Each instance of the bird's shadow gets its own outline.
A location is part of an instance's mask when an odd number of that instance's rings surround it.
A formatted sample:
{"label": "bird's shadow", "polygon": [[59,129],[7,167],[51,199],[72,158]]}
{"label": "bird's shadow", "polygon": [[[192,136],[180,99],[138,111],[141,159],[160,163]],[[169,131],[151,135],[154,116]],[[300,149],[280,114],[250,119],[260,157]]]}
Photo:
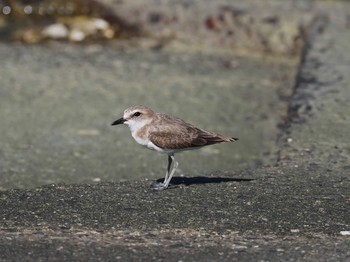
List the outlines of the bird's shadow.
{"label": "bird's shadow", "polygon": [[[170,183],[170,185],[176,186],[179,185],[183,185],[187,186],[199,184],[215,184],[219,183],[236,182],[247,182],[255,180],[256,179],[250,178],[239,178],[219,177],[214,177],[198,176],[196,177],[173,177]],[[158,183],[162,183],[165,179],[163,178],[157,180]]]}

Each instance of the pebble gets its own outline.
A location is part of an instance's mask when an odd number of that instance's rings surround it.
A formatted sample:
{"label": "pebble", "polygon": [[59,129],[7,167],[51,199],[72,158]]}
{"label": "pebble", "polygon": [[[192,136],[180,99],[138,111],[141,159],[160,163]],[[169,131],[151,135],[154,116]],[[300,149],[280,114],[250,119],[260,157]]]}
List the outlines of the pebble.
{"label": "pebble", "polygon": [[43,36],[47,38],[58,39],[63,39],[67,38],[69,33],[68,29],[64,24],[60,23],[56,23],[48,26],[42,31]]}
{"label": "pebble", "polygon": [[84,40],[86,36],[84,32],[78,29],[74,29],[76,28],[72,29],[70,33],[69,34],[69,40],[75,42],[80,42]]}
{"label": "pebble", "polygon": [[350,236],[350,231],[340,231],[340,234],[344,236]]}

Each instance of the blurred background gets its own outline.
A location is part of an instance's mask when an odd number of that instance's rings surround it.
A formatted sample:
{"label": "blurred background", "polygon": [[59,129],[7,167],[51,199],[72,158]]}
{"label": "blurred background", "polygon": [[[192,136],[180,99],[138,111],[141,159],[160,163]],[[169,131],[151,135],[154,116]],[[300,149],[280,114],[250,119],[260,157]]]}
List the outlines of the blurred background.
{"label": "blurred background", "polygon": [[145,149],[136,144],[126,126],[111,127],[109,123],[122,116],[124,109],[132,105],[143,104],[159,112],[177,116],[204,129],[240,138],[239,142],[212,146],[178,155],[179,167],[176,175],[203,176],[234,175],[235,171],[266,165],[274,165],[278,156],[277,142],[287,114],[288,100],[293,91],[294,80],[305,35],[315,16],[315,10],[322,11],[328,4],[319,5],[319,1],[294,1],[250,0],[246,1],[144,0],[0,0],[0,118],[0,188],[30,187],[52,183],[93,183],[134,179],[158,179],[164,176],[167,158]]}

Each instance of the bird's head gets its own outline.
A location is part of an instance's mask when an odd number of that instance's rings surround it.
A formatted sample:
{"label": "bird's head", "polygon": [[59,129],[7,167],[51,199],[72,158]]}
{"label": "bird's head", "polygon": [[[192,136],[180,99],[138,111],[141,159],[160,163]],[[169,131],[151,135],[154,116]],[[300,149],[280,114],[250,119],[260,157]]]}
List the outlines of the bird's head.
{"label": "bird's head", "polygon": [[125,110],[122,118],[118,119],[111,124],[111,125],[115,125],[124,124],[128,125],[131,131],[132,132],[137,130],[150,122],[151,122],[152,118],[155,113],[150,109],[144,106],[132,106],[134,107],[130,107]]}

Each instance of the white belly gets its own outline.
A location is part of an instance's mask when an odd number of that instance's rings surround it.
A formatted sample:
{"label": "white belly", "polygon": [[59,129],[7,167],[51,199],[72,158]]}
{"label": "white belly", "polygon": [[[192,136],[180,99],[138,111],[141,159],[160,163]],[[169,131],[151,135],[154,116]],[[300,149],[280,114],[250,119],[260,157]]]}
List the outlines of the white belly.
{"label": "white belly", "polygon": [[136,137],[136,132],[131,134],[137,143],[148,148],[149,149],[156,151],[160,153],[169,153],[169,151],[167,150],[165,150],[157,146],[149,140],[147,139],[143,139],[137,136]]}

